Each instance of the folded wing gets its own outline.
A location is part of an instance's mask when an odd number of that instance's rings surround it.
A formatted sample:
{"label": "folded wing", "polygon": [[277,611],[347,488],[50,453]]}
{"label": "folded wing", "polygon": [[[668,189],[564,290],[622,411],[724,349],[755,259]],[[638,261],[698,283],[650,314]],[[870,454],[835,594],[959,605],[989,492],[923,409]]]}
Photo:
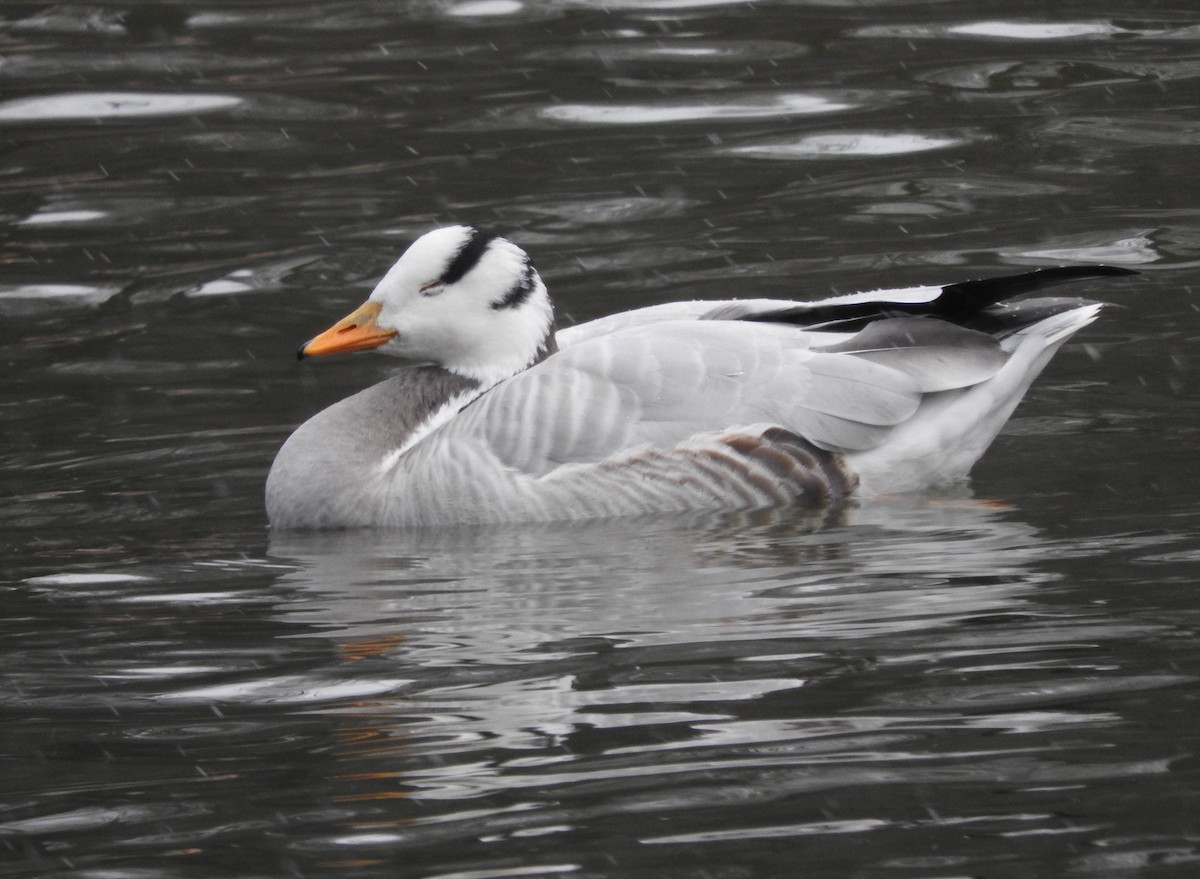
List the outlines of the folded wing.
{"label": "folded wing", "polygon": [[982,382],[1001,369],[1007,356],[990,336],[930,319],[900,318],[878,321],[856,335],[806,333],[792,326],[732,321],[667,321],[618,331],[571,346],[549,362],[506,380],[429,438],[433,447],[470,440],[483,445],[502,468],[540,478],[567,464],[592,464],[639,449],[669,450],[687,441],[748,425],[775,425],[829,452],[849,452],[873,449],[916,412],[925,394]]}

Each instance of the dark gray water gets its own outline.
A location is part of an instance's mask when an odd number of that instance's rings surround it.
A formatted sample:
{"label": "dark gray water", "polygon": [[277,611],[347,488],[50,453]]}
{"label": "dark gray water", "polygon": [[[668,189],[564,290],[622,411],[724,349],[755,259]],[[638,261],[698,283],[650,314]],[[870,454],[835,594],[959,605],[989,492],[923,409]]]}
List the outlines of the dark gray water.
{"label": "dark gray water", "polygon": [[[4,561],[0,647],[0,877],[412,876],[417,877],[1158,877],[1200,873],[1200,712],[1197,313],[1191,286],[1200,262],[1200,10],[1186,2],[758,2],[705,0],[369,0],[334,3],[7,4],[0,8],[0,323]],[[270,536],[261,505],[262,482],[277,445],[306,415],[387,373],[383,357],[296,364],[294,347],[357,304],[413,236],[452,221],[506,232],[532,253],[567,322],[647,303],[694,296],[800,296],[976,277],[1047,265],[1098,261],[1139,269],[1141,277],[1085,284],[1079,292],[1119,304],[1060,353],[963,491],[868,504],[824,523],[769,516],[381,535]]]}

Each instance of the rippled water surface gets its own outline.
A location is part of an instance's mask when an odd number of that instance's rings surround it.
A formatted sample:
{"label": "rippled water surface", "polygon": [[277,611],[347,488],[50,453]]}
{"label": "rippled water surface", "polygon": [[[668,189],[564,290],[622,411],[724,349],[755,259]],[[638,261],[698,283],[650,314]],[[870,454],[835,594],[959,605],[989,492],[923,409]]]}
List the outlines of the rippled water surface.
{"label": "rippled water surface", "polygon": [[[0,7],[0,310],[4,575],[0,646],[0,877],[412,876],[417,877],[1156,877],[1200,874],[1200,714],[1197,313],[1192,286],[1200,261],[1200,10],[1185,2],[724,2],[720,0],[349,0],[345,2],[10,4]],[[358,303],[414,235],[448,222],[471,222],[511,235],[533,255],[567,323],[642,304],[694,296],[824,295],[1095,260],[1138,269],[1141,277],[1090,283],[1079,292],[1118,304],[1059,354],[963,490],[884,500],[814,521],[784,514],[389,534],[270,535],[262,508],[262,483],[276,447],[307,414],[388,373],[382,357],[296,364],[294,347]]]}

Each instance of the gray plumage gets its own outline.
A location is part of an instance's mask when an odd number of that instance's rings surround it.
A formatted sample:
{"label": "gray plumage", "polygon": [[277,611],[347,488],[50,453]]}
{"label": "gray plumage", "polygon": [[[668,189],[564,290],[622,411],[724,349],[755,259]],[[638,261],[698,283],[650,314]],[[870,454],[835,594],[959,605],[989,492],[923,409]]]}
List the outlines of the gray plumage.
{"label": "gray plumage", "polygon": [[[446,351],[462,352],[430,366],[409,369],[320,413],[297,430],[280,451],[267,482],[267,511],[275,527],[428,526],[437,524],[530,521],[747,508],[786,504],[821,507],[852,493],[907,491],[963,478],[1004,423],[1027,387],[1064,340],[1095,318],[1100,306],[1080,300],[1055,300],[1019,309],[994,304],[1002,286],[995,278],[980,287],[990,301],[978,308],[960,308],[975,292],[968,284],[859,294],[818,303],[824,329],[798,327],[795,315],[813,305],[773,300],[667,304],[614,316],[557,333],[557,352],[545,289],[523,253],[508,242],[467,231],[440,230],[413,245],[372,296],[388,341],[403,356],[430,357],[418,334],[443,332]],[[498,349],[495,358],[475,357],[478,348],[500,346],[493,321],[508,321],[509,335],[531,340],[522,351]],[[467,261],[460,294],[438,279]],[[934,309],[951,304],[962,313],[949,317],[918,316],[921,303]],[[438,325],[438,305],[423,302],[435,284],[445,303],[444,326]],[[504,373],[489,364],[502,358],[521,365]],[[543,322],[536,333],[518,322]],[[1028,274],[1014,286],[1030,287]]]}

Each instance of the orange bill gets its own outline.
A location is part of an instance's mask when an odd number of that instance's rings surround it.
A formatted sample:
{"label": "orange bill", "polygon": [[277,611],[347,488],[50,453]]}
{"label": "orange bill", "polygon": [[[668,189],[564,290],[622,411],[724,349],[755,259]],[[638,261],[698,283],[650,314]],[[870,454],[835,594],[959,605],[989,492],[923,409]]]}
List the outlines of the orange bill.
{"label": "orange bill", "polygon": [[362,306],[304,345],[297,354],[301,357],[361,351],[379,347],[395,336],[397,331],[379,327],[377,321],[382,307],[378,302],[368,301]]}

